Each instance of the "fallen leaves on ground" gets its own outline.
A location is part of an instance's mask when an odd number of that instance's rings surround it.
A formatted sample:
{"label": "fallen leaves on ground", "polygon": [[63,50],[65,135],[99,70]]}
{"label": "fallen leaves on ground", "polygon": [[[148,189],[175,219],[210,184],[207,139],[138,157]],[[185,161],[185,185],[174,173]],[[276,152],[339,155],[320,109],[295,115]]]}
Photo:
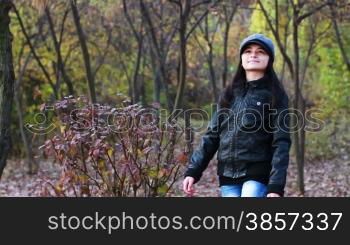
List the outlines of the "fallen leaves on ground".
{"label": "fallen leaves on ground", "polygon": [[[289,166],[287,182],[285,190],[285,196],[296,197],[303,196],[308,197],[350,197],[350,161],[336,158],[332,160],[325,160],[314,162],[306,162],[304,172],[305,192],[302,196],[297,188],[297,170],[296,165],[292,160]],[[11,160],[5,169],[4,174],[0,182],[0,196],[23,197],[40,196],[43,181],[57,179],[60,171],[58,166],[48,161],[41,161],[38,173],[34,175],[29,175],[24,160],[18,161]],[[216,174],[216,161],[212,161],[203,174],[202,178],[195,186],[196,191],[194,196],[199,197],[216,197],[220,196],[220,192],[218,184],[218,178]],[[185,195],[182,191],[182,178],[180,178],[169,196],[179,197]]]}

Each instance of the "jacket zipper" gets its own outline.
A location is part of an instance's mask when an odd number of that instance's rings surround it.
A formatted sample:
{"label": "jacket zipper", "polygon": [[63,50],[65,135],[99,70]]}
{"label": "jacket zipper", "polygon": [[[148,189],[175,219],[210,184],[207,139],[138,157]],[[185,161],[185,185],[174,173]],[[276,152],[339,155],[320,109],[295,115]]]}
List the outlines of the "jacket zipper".
{"label": "jacket zipper", "polygon": [[244,100],[247,92],[249,91],[245,90],[244,90],[241,100],[238,106],[237,120],[237,124],[234,132],[235,133],[234,136],[234,156],[233,161],[236,161],[237,159],[237,155],[238,155],[237,151],[236,147],[237,149],[237,139],[238,131],[240,120],[240,110],[242,106]]}
{"label": "jacket zipper", "polygon": [[240,110],[242,102],[241,100],[238,107],[237,118],[237,122],[236,127],[234,133],[235,131],[234,138],[234,160],[238,159],[237,158],[237,149],[236,151],[237,145],[237,138],[239,125],[240,115]]}

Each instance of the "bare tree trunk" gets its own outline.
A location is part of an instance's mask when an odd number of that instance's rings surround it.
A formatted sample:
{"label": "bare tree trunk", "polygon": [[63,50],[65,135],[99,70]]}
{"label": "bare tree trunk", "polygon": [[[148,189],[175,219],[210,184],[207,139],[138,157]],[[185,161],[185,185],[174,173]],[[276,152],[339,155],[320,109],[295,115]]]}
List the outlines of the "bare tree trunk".
{"label": "bare tree trunk", "polygon": [[[38,165],[34,157],[31,141],[26,133],[25,127],[24,124],[24,119],[22,111],[23,111],[22,99],[21,86],[22,80],[27,67],[30,61],[31,55],[33,53],[29,53],[26,58],[24,63],[22,67],[19,65],[18,73],[18,77],[16,81],[15,80],[14,98],[17,109],[18,118],[18,122],[22,139],[24,147],[26,153],[28,168],[28,174],[32,174],[36,173],[38,169]],[[38,39],[38,35],[34,42],[33,47],[35,47]],[[18,63],[20,64],[21,56],[21,54],[18,59]]]}
{"label": "bare tree trunk", "polygon": [[223,4],[223,10],[225,18],[225,28],[223,40],[223,49],[224,47],[223,56],[223,64],[222,83],[222,88],[225,88],[227,83],[228,63],[228,45],[229,33],[231,26],[232,21],[237,10],[238,4],[239,6],[239,1],[230,1],[230,4],[233,4],[232,8],[231,12],[230,12],[225,4]]}
{"label": "bare tree trunk", "polygon": [[150,50],[151,63],[153,72],[154,79],[154,84],[153,101],[159,103],[160,103],[161,81],[159,66],[157,66],[156,61],[156,56],[153,51],[154,50]]}
{"label": "bare tree trunk", "polygon": [[143,37],[142,35],[138,43],[138,50],[136,63],[134,72],[133,81],[133,103],[137,103],[140,102],[140,89],[139,78],[139,74],[143,52]]}
{"label": "bare tree trunk", "polygon": [[[167,106],[170,111],[174,107],[172,106],[171,99],[168,87],[169,78],[168,77],[166,65],[166,59],[170,44],[174,36],[176,28],[174,26],[174,32],[172,32],[169,38],[162,39],[158,41],[155,29],[148,9],[146,5],[143,0],[139,0],[141,14],[145,22],[145,26],[150,40],[152,65],[155,82],[154,80],[154,100],[159,103],[160,99],[160,91],[163,85],[165,91],[165,95],[167,100]],[[161,17],[163,16],[161,13]]]}
{"label": "bare tree trunk", "polygon": [[[300,53],[298,39],[298,28],[304,19],[309,17],[329,4],[328,2],[324,2],[313,8],[309,11],[301,15],[301,10],[307,2],[295,2],[291,0],[289,2],[293,9],[292,26],[293,28],[292,33],[293,39],[294,63],[286,51],[286,46],[282,44],[279,31],[278,24],[279,13],[278,9],[275,10],[276,15],[275,26],[273,24],[271,18],[267,12],[261,0],[257,1],[275,38],[280,51],[289,69],[292,79],[294,82],[294,98],[293,105],[294,109],[300,112],[299,109],[301,109],[302,117],[304,117],[305,110],[302,106],[305,102],[302,93],[302,88],[300,85],[300,69],[299,65],[300,61]],[[298,132],[303,131],[305,127],[304,118],[300,118],[300,113],[297,112],[297,116],[292,118],[298,121],[293,121],[293,127],[295,124],[298,128],[293,134],[293,142],[295,149],[296,159],[298,171],[298,183],[299,191],[304,195],[304,165],[305,143],[305,132]],[[278,8],[278,1],[275,1],[275,9]],[[288,9],[284,12],[288,13]]]}
{"label": "bare tree trunk", "polygon": [[112,42],[112,47],[115,49],[118,56],[120,65],[121,65],[121,69],[123,70],[125,75],[127,79],[128,87],[128,95],[131,99],[132,97],[132,85],[133,85],[131,76],[129,75],[128,70],[125,63],[124,64],[124,59],[121,55],[120,56],[121,52],[117,44]]}
{"label": "bare tree trunk", "polygon": [[[305,190],[304,181],[305,140],[305,101],[304,97],[302,93],[302,88],[300,80],[300,60],[299,39],[298,37],[299,31],[298,29],[304,19],[308,18],[321,9],[330,4],[327,2],[320,4],[312,9],[308,12],[302,15],[300,14],[301,10],[305,3],[303,4],[296,4],[292,1],[290,1],[293,8],[293,35],[294,57],[294,75],[293,77],[295,82],[294,93],[295,97],[294,104],[294,108],[300,111],[300,113],[297,113],[298,125],[298,130],[294,133],[296,157],[298,170],[298,184],[301,194],[304,194]],[[310,47],[308,51],[308,55],[311,53],[313,43],[315,38],[313,35],[313,39]],[[304,73],[306,72],[308,57],[307,57],[305,61],[305,66]],[[298,118],[301,116],[303,118]]]}
{"label": "bare tree trunk", "polygon": [[53,97],[57,99],[58,97],[58,92],[54,83],[53,83],[47,70],[42,63],[34,48],[32,44],[29,36],[23,24],[22,19],[20,15],[15,6],[13,6],[13,8],[16,14],[16,16],[18,20],[22,31],[24,35],[34,57],[45,77],[49,83],[53,91]]}
{"label": "bare tree trunk", "polygon": [[[288,20],[288,24],[286,24],[284,30],[284,34],[283,47],[287,47],[288,34],[289,26],[290,26],[289,23],[291,19],[288,13],[288,1],[286,1],[286,6],[285,11],[287,14]],[[283,59],[282,72],[281,70],[280,80],[283,84],[284,82],[284,81],[286,69],[287,62],[286,59]]]}
{"label": "bare tree trunk", "polygon": [[[187,33],[187,26],[189,22],[191,10],[198,6],[202,4],[208,4],[209,2],[204,1],[193,5],[191,0],[178,1],[172,0],[172,2],[178,5],[179,9],[179,31],[180,61],[180,65],[178,87],[174,105],[173,112],[179,109],[182,109],[183,101],[183,96],[186,82],[187,68],[187,43],[188,39],[194,30],[209,13],[208,9],[203,13],[189,29]],[[193,140],[191,127],[189,117],[187,117],[185,112],[185,139],[188,153],[192,153],[192,140]],[[211,7],[215,7],[221,0],[217,0]]]}
{"label": "bare tree trunk", "polygon": [[[186,0],[184,7],[183,12],[180,11],[181,16],[180,17],[180,27],[179,31],[180,41],[180,62],[179,83],[174,106],[173,110],[177,109],[182,108],[183,100],[182,102],[184,90],[186,82],[187,68],[187,40],[186,36],[187,30],[187,24],[191,8],[191,0]],[[190,126],[190,121],[189,117],[185,115],[185,139],[187,147],[186,151],[187,151],[188,155],[192,155],[192,143]]]}
{"label": "bare tree trunk", "polygon": [[95,87],[95,83],[91,67],[90,58],[90,57],[85,36],[81,25],[80,20],[79,12],[78,12],[76,0],[70,0],[71,10],[72,8],[73,17],[79,40],[83,55],[86,73],[86,75],[88,83],[89,93],[90,99],[92,103],[97,103]]}
{"label": "bare tree trunk", "polygon": [[199,26],[204,35],[204,39],[206,40],[209,50],[207,55],[205,49],[202,49],[204,54],[206,57],[209,68],[209,75],[213,90],[213,98],[216,103],[218,100],[218,93],[216,83],[216,73],[215,71],[213,61],[214,63],[214,56],[213,45],[215,34],[220,23],[216,22],[216,26],[215,31],[212,35],[214,36],[210,37],[209,28],[209,19],[207,14],[204,21],[205,25],[204,30],[203,29],[199,24]]}
{"label": "bare tree trunk", "polygon": [[142,66],[141,76],[140,81],[140,90],[141,102],[144,107],[146,104],[146,99],[145,82],[145,73],[146,61],[145,57],[143,57]]}
{"label": "bare tree trunk", "polygon": [[186,54],[187,42],[186,36],[187,30],[187,24],[191,8],[191,0],[185,0],[185,1],[184,5],[180,9],[180,26],[179,30],[180,48],[180,68],[179,77],[178,88],[175,100],[175,102],[173,110],[174,110],[178,109],[182,107],[182,100],[186,81],[187,67],[187,58]]}
{"label": "bare tree trunk", "polygon": [[48,21],[49,27],[53,41],[57,57],[58,67],[58,69],[62,75],[63,78],[68,88],[68,91],[70,95],[74,95],[75,94],[72,81],[71,80],[67,74],[66,71],[64,63],[62,57],[62,55],[59,43],[57,39],[55,30],[52,18],[51,19],[51,14],[48,7],[45,8],[45,13],[47,17]]}
{"label": "bare tree trunk", "polygon": [[128,12],[128,8],[127,5],[126,0],[123,0],[123,11],[127,21],[133,33],[138,45],[138,49],[135,67],[133,77],[133,83],[131,89],[131,93],[132,103],[138,103],[140,100],[140,86],[138,82],[139,78],[139,73],[143,51],[143,42],[144,36],[142,32],[143,27],[143,23],[141,23],[140,30],[141,31],[137,31],[131,18]]}
{"label": "bare tree trunk", "polygon": [[[299,53],[298,30],[298,23],[297,21],[298,17],[298,13],[294,5],[293,16],[293,37],[294,59],[294,88],[294,108],[298,110],[300,109],[300,103],[302,96],[299,85],[300,85],[299,70],[300,69],[299,64]],[[305,191],[304,182],[304,165],[302,153],[303,151],[304,145],[302,145],[301,134],[299,130],[294,131],[294,142],[298,172],[298,182],[299,190],[303,195]],[[304,118],[300,118],[298,112],[296,117],[298,124],[298,130],[303,125],[299,123],[304,121]],[[301,116],[304,117],[303,113]]]}
{"label": "bare tree trunk", "polygon": [[213,63],[213,48],[211,44],[209,47],[208,62],[210,75],[210,79],[212,84],[213,89],[213,93],[214,101],[217,102],[218,100],[218,92],[216,84],[216,75]]}
{"label": "bare tree trunk", "polygon": [[[300,131],[300,142],[301,150],[300,148],[301,160],[302,165],[304,168],[305,162],[305,138],[306,134],[305,129],[305,124],[304,122]],[[302,115],[305,115],[306,106],[305,105],[305,99],[303,98],[301,98],[300,105]],[[302,171],[302,177],[304,177],[304,173]]]}
{"label": "bare tree trunk", "polygon": [[140,102],[140,91],[139,78],[139,74],[143,52],[144,36],[142,32],[143,26],[142,22],[139,30],[141,31],[137,32],[129,15],[127,9],[127,5],[125,0],[123,0],[123,4],[124,14],[131,28],[136,39],[138,45],[138,49],[135,67],[133,76],[132,95],[132,103],[136,103]]}
{"label": "bare tree trunk", "polygon": [[333,0],[332,2],[333,3],[329,5],[331,12],[331,18],[334,29],[336,35],[336,39],[340,50],[348,71],[350,71],[350,62],[349,58],[346,53],[343,41],[341,37],[340,31],[338,26],[336,13],[333,5],[334,5],[336,1]]}
{"label": "bare tree trunk", "polygon": [[13,101],[14,89],[14,82],[15,78],[13,66],[12,49],[12,35],[10,31],[10,21],[9,12],[12,6],[12,0],[0,0],[0,68],[0,179],[6,164],[8,155],[11,148],[10,143],[11,142],[10,135],[11,114]]}
{"label": "bare tree trunk", "polygon": [[222,88],[225,88],[227,83],[228,64],[228,43],[229,33],[230,25],[229,27],[226,23],[225,29],[223,41],[223,49],[224,47],[223,56],[223,65],[222,82]]}

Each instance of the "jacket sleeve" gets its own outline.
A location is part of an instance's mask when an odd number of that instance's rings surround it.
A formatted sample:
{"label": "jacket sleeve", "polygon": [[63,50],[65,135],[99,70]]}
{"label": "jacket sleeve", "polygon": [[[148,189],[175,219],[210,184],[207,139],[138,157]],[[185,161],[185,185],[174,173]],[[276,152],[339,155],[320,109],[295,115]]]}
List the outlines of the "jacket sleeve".
{"label": "jacket sleeve", "polygon": [[207,167],[210,161],[215,154],[219,146],[220,137],[219,126],[219,122],[218,109],[213,115],[210,121],[205,134],[202,136],[201,141],[199,145],[193,153],[190,159],[189,165],[186,172],[185,172],[184,176],[192,176],[195,180],[194,184],[199,181],[201,177],[203,172]]}
{"label": "jacket sleeve", "polygon": [[289,100],[287,94],[284,93],[282,98],[276,107],[277,111],[272,117],[273,127],[274,125],[273,132],[272,147],[273,151],[272,162],[271,161],[272,168],[270,174],[269,182],[267,188],[267,193],[277,193],[283,196],[284,194],[284,189],[286,182],[287,170],[289,162],[289,152],[291,144],[290,134],[289,129],[289,123],[290,119],[289,115],[288,104]]}

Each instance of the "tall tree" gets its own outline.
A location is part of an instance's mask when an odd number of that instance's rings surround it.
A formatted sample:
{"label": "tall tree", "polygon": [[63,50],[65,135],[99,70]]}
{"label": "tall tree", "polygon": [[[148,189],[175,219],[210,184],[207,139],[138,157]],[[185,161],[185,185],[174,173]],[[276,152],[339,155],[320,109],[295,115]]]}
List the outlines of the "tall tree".
{"label": "tall tree", "polygon": [[[341,8],[338,5],[340,1],[339,1],[331,0],[329,6],[331,14],[331,19],[334,29],[337,42],[344,61],[349,72],[350,70],[350,60],[345,48],[344,42],[341,35],[340,29],[338,25],[337,16],[337,8]],[[347,4],[350,5],[350,3]]]}
{"label": "tall tree", "polygon": [[139,73],[141,65],[141,61],[143,53],[144,45],[143,23],[141,20],[140,27],[138,32],[128,12],[128,8],[125,0],[123,0],[123,6],[124,14],[129,25],[132,31],[137,42],[137,56],[135,64],[134,72],[133,77],[133,81],[131,84],[131,93],[132,103],[138,103],[140,100],[140,93],[141,87],[139,83],[140,78],[139,77]]}
{"label": "tall tree", "polygon": [[[17,18],[22,32],[25,37],[26,40],[32,53],[34,58],[38,64],[45,78],[52,88],[53,91],[52,98],[58,99],[58,94],[57,87],[53,82],[51,78],[48,70],[44,65],[41,58],[40,57],[34,47],[30,38],[30,36],[27,32],[27,30],[23,23],[22,18],[19,12],[16,7],[17,6],[13,6],[13,8]],[[44,3],[43,1],[42,4]]]}
{"label": "tall tree", "polygon": [[263,1],[258,0],[258,4],[261,9],[269,27],[277,43],[277,45],[289,69],[291,77],[294,83],[294,95],[293,106],[294,112],[296,112],[293,123],[297,128],[293,134],[293,142],[295,150],[297,167],[298,169],[298,186],[301,193],[304,194],[304,170],[305,148],[305,97],[304,99],[301,83],[302,70],[300,65],[301,61],[300,55],[301,51],[299,41],[300,28],[303,21],[310,17],[328,5],[328,2],[318,3],[315,7],[314,4],[304,1],[298,1],[288,0],[292,8],[291,13],[292,36],[293,58],[287,52],[287,47],[283,45],[279,23],[280,14],[279,11],[279,2],[276,0],[274,6],[276,15],[274,21],[269,14]]}
{"label": "tall tree", "polygon": [[74,21],[79,40],[82,51],[85,66],[87,82],[88,82],[89,94],[90,99],[92,103],[96,103],[97,101],[96,99],[95,82],[92,70],[91,65],[89,50],[87,46],[87,42],[86,39],[80,20],[79,10],[78,9],[76,0],[70,0],[70,4],[72,11]]}
{"label": "tall tree", "polygon": [[11,0],[0,0],[0,68],[0,179],[6,164],[8,154],[10,150],[10,132],[11,114],[14,92],[14,84],[15,78],[14,73],[12,53],[12,35],[10,31],[10,20],[9,13],[11,9],[13,4]]}
{"label": "tall tree", "polygon": [[[62,40],[58,40],[55,29],[49,6],[46,6],[45,11],[46,16],[48,21],[49,27],[57,57],[57,59],[58,69],[62,76],[68,88],[68,91],[70,95],[74,95],[75,94],[72,81],[66,71],[65,65],[63,59],[61,51],[61,44]],[[68,9],[67,9],[64,14],[63,21],[63,26],[66,19],[68,13]],[[60,84],[58,80],[56,84]]]}
{"label": "tall tree", "polygon": [[[207,63],[208,65],[209,75],[210,81],[212,85],[214,101],[218,101],[218,91],[217,84],[216,73],[214,65],[214,46],[215,34],[218,32],[220,21],[217,17],[215,22],[215,20],[209,20],[209,15],[206,15],[203,28],[200,24],[199,28],[206,43],[206,48],[204,48],[200,41],[198,39],[197,35],[194,35],[195,38],[203,54],[206,58]],[[209,21],[213,21],[215,24],[214,23],[214,28],[210,28],[209,25],[210,25]],[[214,30],[209,30],[212,29]]]}
{"label": "tall tree", "polygon": [[[174,105],[173,110],[174,111],[182,108],[182,100],[184,92],[186,82],[187,68],[187,45],[188,41],[196,27],[201,23],[211,10],[213,10],[219,4],[220,0],[213,1],[211,0],[204,0],[198,1],[186,0],[182,1],[178,0],[171,0],[169,1],[177,6],[178,12],[179,27],[178,31],[179,41],[179,63],[180,63],[178,87]],[[202,6],[206,7],[204,11],[199,15],[199,17],[195,15],[196,10],[201,8]],[[191,23],[192,16],[194,19],[194,24]]]}
{"label": "tall tree", "polygon": [[222,4],[222,10],[224,14],[224,27],[223,46],[223,50],[224,48],[223,55],[223,63],[222,82],[222,87],[225,88],[227,83],[228,63],[228,49],[229,33],[233,19],[240,3],[240,1],[227,1]]}
{"label": "tall tree", "polygon": [[[219,0],[214,1],[208,0],[195,1],[189,0],[169,0],[177,6],[178,12],[179,28],[178,32],[179,40],[179,62],[180,66],[178,78],[178,85],[173,111],[174,112],[182,108],[183,101],[183,95],[185,90],[187,70],[187,48],[188,40],[195,29],[203,20],[208,14],[210,10],[213,10],[216,5],[221,1]],[[192,143],[193,141],[189,116],[185,114],[185,138],[187,147],[187,151],[189,155],[192,153]],[[201,13],[199,17],[194,16],[195,10],[203,5],[207,8]],[[193,25],[190,21],[193,14],[195,21]]]}
{"label": "tall tree", "polygon": [[[168,56],[170,49],[170,45],[172,44],[177,28],[178,23],[171,18],[166,18],[169,14],[169,10],[166,3],[162,1],[158,3],[150,3],[143,0],[139,0],[140,12],[145,23],[145,28],[149,42],[150,50],[149,50],[154,77],[154,101],[160,103],[160,94],[161,88],[164,88],[168,109],[171,110],[173,106],[170,95],[168,86],[169,80],[168,67],[169,65]],[[158,8],[153,8],[153,13],[150,11],[153,4],[158,5]],[[153,15],[157,18],[154,21]],[[159,22],[159,25],[155,24]],[[170,28],[167,28],[168,24]]]}
{"label": "tall tree", "polygon": [[[23,143],[24,149],[26,154],[28,167],[28,174],[32,174],[36,173],[38,169],[38,165],[35,159],[30,136],[28,135],[28,131],[25,130],[24,121],[23,109],[22,92],[21,85],[23,78],[25,72],[27,67],[31,60],[31,53],[29,53],[25,59],[23,66],[21,66],[20,60],[23,58],[22,55],[19,55],[18,60],[18,73],[17,78],[15,82],[14,96],[15,104],[17,108],[18,119],[18,123]],[[36,43],[38,36],[36,36],[36,40],[34,42]],[[25,48],[23,44],[22,50]],[[23,54],[23,52],[20,53]]]}

